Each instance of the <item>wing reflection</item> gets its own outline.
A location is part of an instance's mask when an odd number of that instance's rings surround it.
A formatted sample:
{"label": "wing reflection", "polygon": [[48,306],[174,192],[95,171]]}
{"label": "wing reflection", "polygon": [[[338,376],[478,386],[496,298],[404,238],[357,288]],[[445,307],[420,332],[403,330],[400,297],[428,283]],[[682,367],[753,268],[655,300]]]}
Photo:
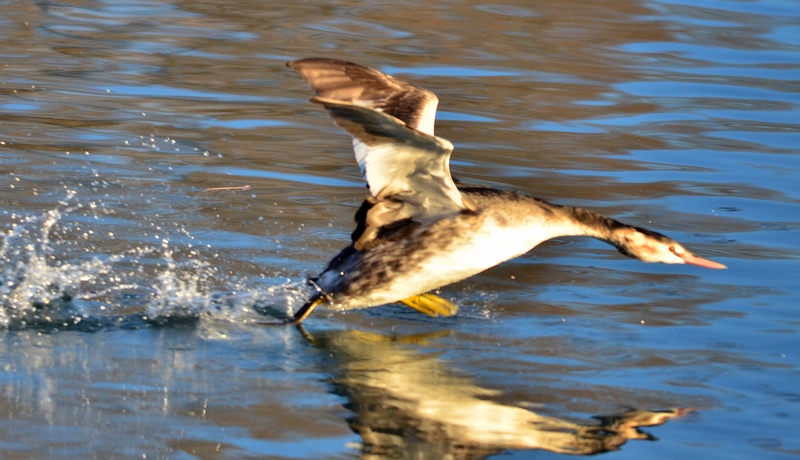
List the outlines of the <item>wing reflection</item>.
{"label": "wing reflection", "polygon": [[312,336],[303,331],[308,339],[334,359],[334,384],[337,392],[348,398],[347,408],[356,414],[348,421],[352,429],[363,438],[363,459],[396,458],[442,458],[477,459],[509,449],[540,449],[560,453],[588,455],[617,449],[629,439],[655,440],[653,436],[641,431],[638,427],[660,425],[691,410],[685,408],[662,411],[632,410],[608,416],[594,417],[600,422],[575,423],[562,419],[540,415],[520,407],[503,404],[490,400],[502,392],[478,386],[468,378],[456,375],[436,354],[425,354],[408,347],[404,343],[420,342],[435,337],[431,335],[394,338],[356,331],[334,331]]}

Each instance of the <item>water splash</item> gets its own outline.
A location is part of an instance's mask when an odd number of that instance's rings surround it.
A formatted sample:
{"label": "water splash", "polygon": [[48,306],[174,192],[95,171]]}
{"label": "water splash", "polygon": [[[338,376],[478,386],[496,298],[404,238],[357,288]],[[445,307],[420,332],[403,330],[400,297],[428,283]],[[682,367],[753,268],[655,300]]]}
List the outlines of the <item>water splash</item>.
{"label": "water splash", "polygon": [[166,268],[161,270],[152,286],[151,298],[147,310],[147,315],[153,319],[186,318],[194,318],[204,311],[208,311],[212,304],[212,297],[209,282],[217,274],[217,270],[206,262],[193,259],[189,259],[183,263],[176,262],[174,258],[174,251],[170,249],[169,240],[163,239],[162,244],[163,257],[166,262]]}
{"label": "water splash", "polygon": [[90,207],[90,213],[98,212],[91,206],[72,203],[76,194],[70,193],[56,208],[39,215],[22,217],[3,235],[0,250],[0,328],[37,327],[51,329],[143,325],[203,320],[245,324],[262,320],[264,316],[280,316],[308,295],[302,282],[288,279],[242,279],[221,273],[219,269],[205,260],[188,231],[179,228],[178,233],[188,241],[185,245],[172,243],[168,235],[161,240],[160,247],[140,244],[116,254],[101,254],[85,224],[77,225],[69,221],[70,213]]}
{"label": "water splash", "polygon": [[[0,249],[0,325],[7,327],[16,322],[41,321],[52,321],[46,307],[60,301],[68,301],[76,293],[81,291],[82,285],[110,272],[110,261],[95,256],[89,259],[73,263],[61,260],[54,250],[54,245],[50,237],[52,230],[62,218],[63,212],[69,212],[81,206],[75,206],[61,211],[57,208],[37,216],[28,216],[10,228],[2,237],[2,245]],[[70,193],[65,201],[60,202],[63,207],[75,194]],[[80,321],[80,311],[73,317]]]}

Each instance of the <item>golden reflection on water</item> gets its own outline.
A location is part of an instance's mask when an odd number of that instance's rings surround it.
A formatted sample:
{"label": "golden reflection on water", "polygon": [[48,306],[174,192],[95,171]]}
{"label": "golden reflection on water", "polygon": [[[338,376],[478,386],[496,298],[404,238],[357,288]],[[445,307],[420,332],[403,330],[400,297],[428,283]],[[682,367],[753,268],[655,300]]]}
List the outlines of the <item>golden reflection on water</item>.
{"label": "golden reflection on water", "polygon": [[406,345],[432,341],[448,332],[396,337],[352,330],[309,334],[299,327],[308,340],[335,360],[335,365],[328,365],[334,377],[332,381],[336,391],[347,398],[346,407],[356,414],[347,420],[351,428],[362,437],[362,459],[418,458],[482,458],[509,449],[540,449],[558,453],[589,455],[618,449],[629,440],[655,440],[651,435],[641,431],[639,427],[656,426],[689,412],[689,407],[664,410],[632,409],[611,415],[594,417],[599,421],[578,423],[561,418],[541,415],[526,408],[493,401],[501,392],[476,385],[470,378],[455,373],[447,363],[434,354],[424,354]]}
{"label": "golden reflection on water", "polygon": [[[196,328],[176,325],[142,331],[37,333],[28,329],[7,335],[0,344],[4,373],[0,382],[0,439],[5,442],[0,449],[30,453],[56,443],[69,458],[111,458],[118,454],[118,438],[125,438],[126,452],[145,452],[159,459],[182,452],[205,458],[272,455],[291,452],[314,458],[329,457],[335,452],[350,454],[356,446],[362,459],[443,458],[479,459],[508,450],[544,450],[583,456],[618,449],[629,440],[656,440],[639,427],[657,426],[688,412],[687,408],[662,410],[631,409],[587,421],[537,414],[538,404],[510,403],[500,390],[483,387],[436,354],[421,349],[453,334],[449,331],[399,336],[351,330],[308,332],[301,327],[278,331],[274,328],[251,330],[249,340],[226,341],[212,323]],[[50,436],[42,437],[38,428],[20,431],[14,421],[50,427]],[[345,423],[361,438],[357,447],[348,434]],[[30,351],[23,357],[14,351],[21,347]],[[141,333],[147,337],[148,346],[141,346]],[[75,426],[88,428],[75,433]],[[114,436],[101,435],[105,429]]]}

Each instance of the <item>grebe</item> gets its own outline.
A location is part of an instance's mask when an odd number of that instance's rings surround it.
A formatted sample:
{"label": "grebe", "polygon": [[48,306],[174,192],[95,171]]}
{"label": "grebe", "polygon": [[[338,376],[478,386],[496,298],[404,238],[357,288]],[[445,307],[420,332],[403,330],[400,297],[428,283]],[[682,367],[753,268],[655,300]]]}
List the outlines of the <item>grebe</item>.
{"label": "grebe", "polygon": [[449,161],[453,146],[450,142],[434,135],[434,121],[438,99],[432,92],[358,64],[326,58],[309,58],[290,62],[286,65],[299,72],[317,94],[311,101],[323,106],[339,126],[353,136],[355,154],[370,193],[356,214],[357,227],[352,236],[352,243],[331,260],[326,269],[311,282],[319,291],[285,323],[300,324],[318,305],[327,304],[338,309],[356,309],[400,302],[431,316],[456,314],[457,306],[427,291],[462,280],[529,251],[546,240],[564,236],[589,236],[613,244],[622,254],[647,262],[694,265],[707,268],[724,269],[725,265],[695,255],[671,238],[649,230],[628,225],[600,214],[575,207],[557,205],[516,192],[456,184],[450,175]]}

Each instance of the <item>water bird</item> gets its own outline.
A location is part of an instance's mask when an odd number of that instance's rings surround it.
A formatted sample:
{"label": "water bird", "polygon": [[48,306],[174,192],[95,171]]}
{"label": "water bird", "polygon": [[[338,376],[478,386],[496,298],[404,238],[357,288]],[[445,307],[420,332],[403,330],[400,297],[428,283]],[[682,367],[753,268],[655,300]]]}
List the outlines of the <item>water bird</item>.
{"label": "water bird", "polygon": [[455,183],[448,168],[453,146],[448,140],[433,135],[438,99],[434,93],[376,70],[350,62],[326,58],[309,58],[290,62],[286,65],[298,72],[317,94],[310,101],[325,108],[335,123],[352,136],[356,159],[367,184],[369,194],[355,215],[356,225],[351,244],[334,257],[319,276],[308,281],[318,290],[285,324],[299,324],[320,304],[339,309],[364,308],[399,302],[431,316],[450,316],[457,312],[457,306],[429,291],[460,281],[527,252],[546,240],[567,236],[588,236],[610,243],[625,255],[642,261],[692,265],[723,270],[725,265],[697,256],[669,237],[653,231],[629,225],[592,211],[575,207],[553,204],[520,192]]}

